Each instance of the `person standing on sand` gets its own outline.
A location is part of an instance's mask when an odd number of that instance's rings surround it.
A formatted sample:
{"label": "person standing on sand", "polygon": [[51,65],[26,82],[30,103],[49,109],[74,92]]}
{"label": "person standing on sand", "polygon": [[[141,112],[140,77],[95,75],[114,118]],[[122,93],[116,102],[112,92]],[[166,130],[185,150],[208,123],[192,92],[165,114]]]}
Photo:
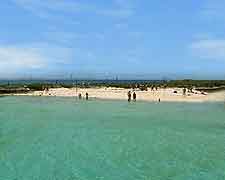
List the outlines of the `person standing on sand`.
{"label": "person standing on sand", "polygon": [[133,100],[136,101],[136,93],[134,91],[133,96]]}
{"label": "person standing on sand", "polygon": [[183,88],[183,94],[185,97],[186,93],[186,88]]}
{"label": "person standing on sand", "polygon": [[131,92],[129,90],[128,95],[128,102],[132,101],[131,100]]}
{"label": "person standing on sand", "polygon": [[87,92],[86,93],[86,100],[88,100],[89,96]]}

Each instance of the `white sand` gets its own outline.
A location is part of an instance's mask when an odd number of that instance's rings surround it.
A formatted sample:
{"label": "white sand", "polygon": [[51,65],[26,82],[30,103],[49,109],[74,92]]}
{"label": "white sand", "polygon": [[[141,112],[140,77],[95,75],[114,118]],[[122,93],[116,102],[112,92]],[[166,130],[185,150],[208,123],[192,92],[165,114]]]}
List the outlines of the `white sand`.
{"label": "white sand", "polygon": [[[146,91],[135,90],[137,97],[137,102],[138,100],[145,101],[158,101],[160,97],[161,101],[173,101],[178,102],[176,101],[185,102],[195,102],[216,101],[225,101],[225,91],[215,92],[216,93],[211,93],[204,95],[200,93],[202,92],[195,91],[195,93],[188,93],[184,96],[182,92],[183,92],[181,88],[168,88],[164,89],[160,89],[157,91],[152,91],[149,89]],[[129,89],[116,88],[86,88],[88,89],[74,88],[70,89],[64,88],[58,88],[54,89],[50,89],[47,93],[47,91],[40,91],[32,92],[25,95],[38,96],[54,96],[73,97],[77,97],[79,93],[81,93],[83,98],[85,97],[85,93],[88,92],[90,98],[109,99],[127,100],[127,94],[129,90]],[[130,90],[132,93],[134,90]],[[175,94],[174,91],[178,91]],[[25,94],[21,94],[19,95],[23,95]]]}

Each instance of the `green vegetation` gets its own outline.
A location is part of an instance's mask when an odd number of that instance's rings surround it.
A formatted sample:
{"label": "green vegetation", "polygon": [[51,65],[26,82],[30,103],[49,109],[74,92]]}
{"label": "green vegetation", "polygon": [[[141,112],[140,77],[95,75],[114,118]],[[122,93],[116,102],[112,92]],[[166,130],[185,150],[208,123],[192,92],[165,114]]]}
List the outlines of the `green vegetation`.
{"label": "green vegetation", "polygon": [[52,88],[58,88],[62,87],[67,88],[71,88],[76,87],[81,88],[102,87],[108,87],[123,88],[127,89],[134,88],[138,88],[142,90],[143,91],[148,89],[146,88],[155,88],[162,87],[160,88],[172,87],[187,88],[191,89],[194,88],[198,90],[211,91],[225,90],[225,80],[192,80],[188,79],[186,80],[182,80],[160,81],[80,81],[72,82],[74,81],[66,82],[47,82],[49,83],[44,82],[17,83],[13,83],[11,84],[8,82],[4,84],[0,84],[0,94],[11,93],[25,93],[29,91],[41,91],[47,88],[47,89]]}
{"label": "green vegetation", "polygon": [[165,85],[168,87],[173,87],[188,88],[190,89],[195,88],[196,90],[209,92],[216,91],[225,90],[225,80],[172,80],[174,81],[170,81]]}
{"label": "green vegetation", "polygon": [[225,80],[172,80],[174,81],[170,81],[166,84],[170,87],[208,87],[206,88],[220,87],[225,86]]}

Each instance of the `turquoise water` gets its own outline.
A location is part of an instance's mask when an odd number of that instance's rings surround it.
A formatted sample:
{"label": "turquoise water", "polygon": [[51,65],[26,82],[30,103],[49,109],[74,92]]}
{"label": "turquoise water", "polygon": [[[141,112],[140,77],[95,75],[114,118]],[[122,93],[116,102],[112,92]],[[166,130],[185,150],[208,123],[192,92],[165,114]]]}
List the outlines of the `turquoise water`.
{"label": "turquoise water", "polygon": [[225,105],[221,103],[196,104],[188,103],[151,103],[139,102],[130,104],[125,101],[79,101],[71,98],[21,97],[1,97],[0,102],[0,180],[105,180],[204,180],[225,180]]}

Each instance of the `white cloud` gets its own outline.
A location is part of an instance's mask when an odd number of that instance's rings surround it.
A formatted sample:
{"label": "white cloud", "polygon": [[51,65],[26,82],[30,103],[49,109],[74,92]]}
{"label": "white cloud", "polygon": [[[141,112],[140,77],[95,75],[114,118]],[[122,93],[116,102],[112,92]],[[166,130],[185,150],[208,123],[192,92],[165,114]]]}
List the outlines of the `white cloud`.
{"label": "white cloud", "polygon": [[205,0],[203,6],[200,11],[200,14],[203,21],[211,25],[210,29],[215,27],[214,26],[216,25],[216,29],[215,31],[207,31],[206,27],[206,31],[198,33],[193,37],[196,39],[191,45],[190,48],[192,52],[193,55],[202,59],[214,60],[219,61],[224,61],[225,63],[225,39],[222,35],[221,37],[221,31],[217,27],[220,26],[223,28],[225,20],[225,1],[223,0]]}
{"label": "white cloud", "polygon": [[126,18],[132,16],[134,13],[134,9],[131,5],[130,1],[126,0],[115,0],[113,1],[116,6],[117,4],[117,7],[101,7],[98,5],[91,3],[84,3],[65,0],[64,1],[54,0],[11,0],[14,2],[18,5],[38,16],[42,18],[55,18],[55,16],[59,17],[61,12],[62,13],[68,13],[72,14],[84,12],[86,13],[90,13],[98,15],[102,15],[120,18]]}
{"label": "white cloud", "polygon": [[122,23],[116,23],[115,26],[116,29],[123,29],[128,28],[128,24]]}
{"label": "white cloud", "polygon": [[88,7],[86,7],[78,3],[65,1],[49,0],[12,0],[14,3],[28,11],[41,18],[48,19],[53,19],[60,18],[60,13],[71,12],[77,12],[85,10],[88,10]]}
{"label": "white cloud", "polygon": [[35,69],[39,68],[44,67],[46,66],[45,59],[45,57],[42,57],[42,56],[31,49],[14,47],[0,47],[0,70],[3,71],[13,70],[21,68],[28,68]]}
{"label": "white cloud", "polygon": [[84,33],[68,32],[51,31],[44,33],[47,39],[48,38],[52,39],[56,39],[59,40],[56,38],[60,37],[60,40],[58,41],[65,41],[63,42],[73,41],[79,39],[84,39],[82,40],[86,39],[87,40],[92,38],[97,40],[101,40],[105,38],[104,33]]}
{"label": "white cloud", "polygon": [[192,44],[190,48],[191,48],[192,52],[194,55],[199,57],[203,59],[220,60],[225,61],[225,39],[207,39],[205,40],[200,40],[193,43]]}
{"label": "white cloud", "polygon": [[101,10],[97,11],[97,14],[102,15],[121,18],[126,18],[132,16],[134,13],[133,9],[117,9],[119,10],[111,9],[107,9],[105,10]]}
{"label": "white cloud", "polygon": [[0,69],[1,73],[12,71],[29,70],[43,70],[47,68],[51,67],[51,65],[68,64],[72,61],[72,56],[73,56],[72,52],[73,51],[68,48],[64,48],[55,46],[51,46],[46,44],[32,44],[28,45],[20,45],[0,46]]}
{"label": "white cloud", "polygon": [[225,18],[225,1],[223,0],[207,0],[204,6],[201,11],[201,15],[202,14],[204,18],[206,18],[210,20],[223,20],[224,22]]}
{"label": "white cloud", "polygon": [[135,8],[137,4],[136,1],[137,0],[114,0],[114,3],[118,6],[122,8],[131,8],[129,9],[134,8]]}

